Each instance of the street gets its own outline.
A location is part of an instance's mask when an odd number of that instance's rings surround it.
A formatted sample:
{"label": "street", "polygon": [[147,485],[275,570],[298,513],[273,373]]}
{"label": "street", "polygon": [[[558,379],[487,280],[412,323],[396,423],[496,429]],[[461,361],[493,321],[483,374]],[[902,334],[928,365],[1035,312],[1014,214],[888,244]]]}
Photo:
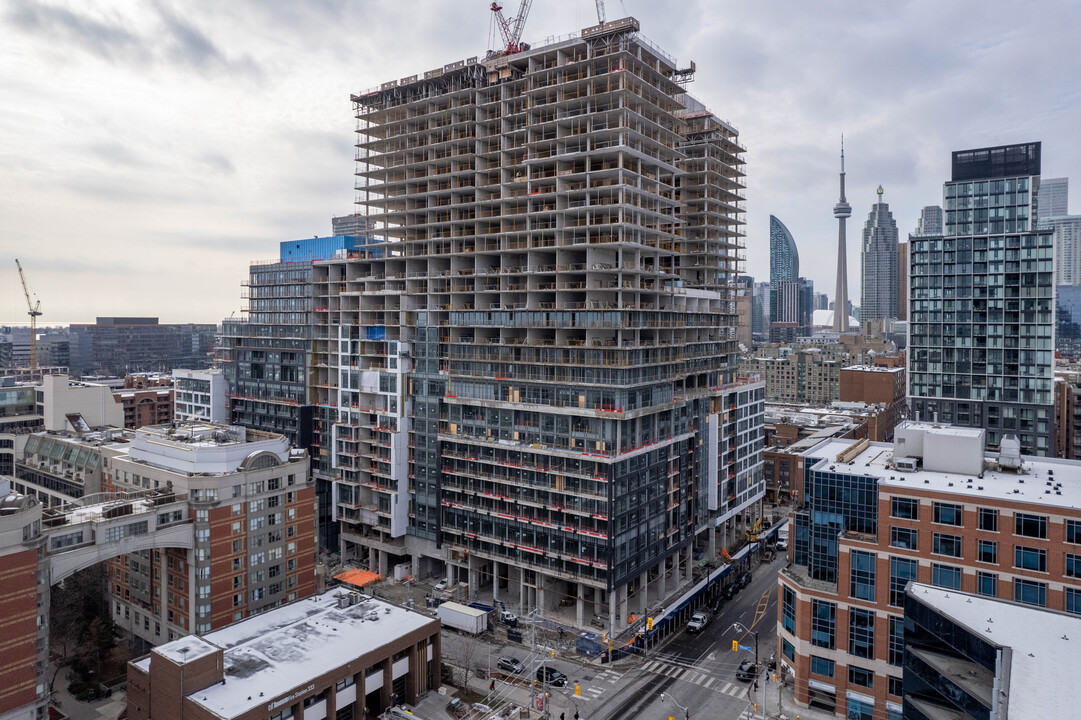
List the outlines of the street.
{"label": "street", "polygon": [[[750,630],[759,632],[759,654],[763,663],[774,653],[776,630],[776,576],[785,561],[785,555],[781,554],[769,564],[764,563],[754,570],[753,582],[722,608],[701,633],[693,634],[684,629],[660,650],[634,659],[617,662],[615,667],[628,680],[615,692],[606,694],[595,706],[588,720],[616,720],[622,718],[673,718],[696,717],[708,709],[708,717],[725,719],[750,718],[749,703],[757,701],[762,712],[763,692],[767,683],[760,682],[755,699],[748,699],[748,692],[752,683],[736,680],[735,673],[742,660],[754,660],[755,635],[732,629],[732,624],[738,622]],[[777,694],[771,687],[766,705],[770,712],[776,712]],[[732,639],[751,650],[731,652]]]}

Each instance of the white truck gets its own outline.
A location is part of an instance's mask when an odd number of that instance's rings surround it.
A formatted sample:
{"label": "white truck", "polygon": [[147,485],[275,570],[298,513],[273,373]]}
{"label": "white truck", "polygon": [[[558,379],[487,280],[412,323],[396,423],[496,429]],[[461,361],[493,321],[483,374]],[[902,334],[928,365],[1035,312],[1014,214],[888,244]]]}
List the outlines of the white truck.
{"label": "white truck", "polygon": [[488,612],[477,608],[470,607],[454,602],[444,602],[437,608],[437,615],[444,625],[472,635],[477,635],[486,631],[488,623]]}

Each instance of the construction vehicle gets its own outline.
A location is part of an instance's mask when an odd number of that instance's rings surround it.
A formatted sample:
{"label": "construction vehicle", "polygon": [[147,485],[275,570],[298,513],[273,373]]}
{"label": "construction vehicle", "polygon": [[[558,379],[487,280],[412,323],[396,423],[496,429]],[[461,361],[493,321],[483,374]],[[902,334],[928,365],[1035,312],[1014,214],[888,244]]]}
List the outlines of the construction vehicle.
{"label": "construction vehicle", "polygon": [[726,560],[726,562],[730,563],[734,562],[727,549],[721,547],[720,553],[722,557]]}
{"label": "construction vehicle", "polygon": [[745,535],[747,542],[757,542],[762,526],[762,518],[758,517],[750,530],[746,531]]}
{"label": "construction vehicle", "polygon": [[15,260],[24,292],[28,308],[28,314],[30,317],[30,362],[31,378],[36,377],[38,368],[37,359],[37,334],[36,330],[37,322],[37,317],[41,316],[40,305],[40,300],[32,301],[31,297],[22,267],[17,257]]}

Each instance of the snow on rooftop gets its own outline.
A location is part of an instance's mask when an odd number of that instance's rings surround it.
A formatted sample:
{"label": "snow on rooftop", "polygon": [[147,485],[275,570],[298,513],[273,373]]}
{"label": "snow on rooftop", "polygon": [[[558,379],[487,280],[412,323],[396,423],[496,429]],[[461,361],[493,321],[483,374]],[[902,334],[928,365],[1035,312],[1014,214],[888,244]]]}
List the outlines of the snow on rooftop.
{"label": "snow on rooftop", "polygon": [[179,665],[181,665],[212,653],[220,648],[198,636],[189,635],[162,645],[155,649],[155,652]]}
{"label": "snow on rooftop", "polygon": [[334,590],[257,615],[203,636],[203,640],[224,649],[225,684],[217,684],[190,694],[187,698],[221,717],[234,717],[265,703],[296,687],[346,664],[364,654],[392,642],[403,635],[439,621],[430,617],[362,595],[358,604],[338,609],[338,597],[343,591]]}
{"label": "snow on rooftop", "polygon": [[[873,442],[849,463],[836,463],[837,455],[853,446],[856,441],[849,439],[829,439],[817,445],[805,454],[806,459],[820,461],[805,463],[809,468],[821,470],[836,466],[839,473],[877,478],[879,487],[907,487],[978,498],[991,498],[1006,501],[1037,504],[1074,509],[1081,508],[1081,462],[1041,457],[1023,456],[1023,470],[1021,474],[1007,470],[994,470],[985,466],[982,477],[957,473],[924,470],[902,471],[893,467],[894,447],[891,443]],[[941,428],[959,436],[969,436],[980,431],[972,428]]]}
{"label": "snow on rooftop", "polygon": [[1075,657],[1081,648],[1081,617],[1045,609],[958,592],[911,582],[908,592],[922,603],[946,615],[989,643],[1012,648],[1008,693],[1008,711],[1010,717],[1026,718],[1061,717],[1062,709],[1081,707],[1081,685],[1076,680],[1076,671],[1073,663],[1063,659]]}

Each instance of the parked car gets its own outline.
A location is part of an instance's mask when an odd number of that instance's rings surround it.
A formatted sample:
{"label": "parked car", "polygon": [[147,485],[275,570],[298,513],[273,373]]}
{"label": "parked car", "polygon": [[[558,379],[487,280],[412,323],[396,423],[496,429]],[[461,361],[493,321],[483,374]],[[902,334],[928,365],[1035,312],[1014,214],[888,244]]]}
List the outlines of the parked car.
{"label": "parked car", "polygon": [[758,672],[758,667],[753,661],[748,659],[741,662],[736,672],[736,679],[742,681],[750,681],[756,679]]}
{"label": "parked car", "polygon": [[435,591],[440,592],[445,591],[449,584],[449,578],[442,578],[434,587]]}
{"label": "parked car", "polygon": [[500,656],[497,661],[497,665],[500,669],[517,674],[522,673],[525,669],[524,665],[517,659],[509,656]]}
{"label": "parked car", "polygon": [[750,572],[746,572],[739,579],[738,584],[739,590],[750,585],[752,580],[752,575]]}
{"label": "parked car", "polygon": [[723,597],[725,601],[731,600],[733,598],[740,588],[738,581],[734,581],[725,587]]}
{"label": "parked car", "polygon": [[699,632],[709,624],[710,620],[710,616],[705,612],[697,612],[691,617],[687,627],[690,632],[695,633]]}
{"label": "parked car", "polygon": [[568,680],[566,675],[556,669],[546,666],[541,666],[536,673],[536,678],[538,682],[545,683],[553,687],[566,687]]}
{"label": "parked car", "polygon": [[725,597],[722,591],[718,592],[717,596],[711,600],[708,606],[709,611],[714,614],[718,613],[725,603]]}
{"label": "parked car", "polygon": [[766,664],[767,670],[771,672],[776,670],[777,666],[776,658],[775,654],[771,654]]}
{"label": "parked car", "polygon": [[778,538],[776,545],[776,549],[779,551],[787,551],[788,547],[788,541],[787,537],[783,538]]}

